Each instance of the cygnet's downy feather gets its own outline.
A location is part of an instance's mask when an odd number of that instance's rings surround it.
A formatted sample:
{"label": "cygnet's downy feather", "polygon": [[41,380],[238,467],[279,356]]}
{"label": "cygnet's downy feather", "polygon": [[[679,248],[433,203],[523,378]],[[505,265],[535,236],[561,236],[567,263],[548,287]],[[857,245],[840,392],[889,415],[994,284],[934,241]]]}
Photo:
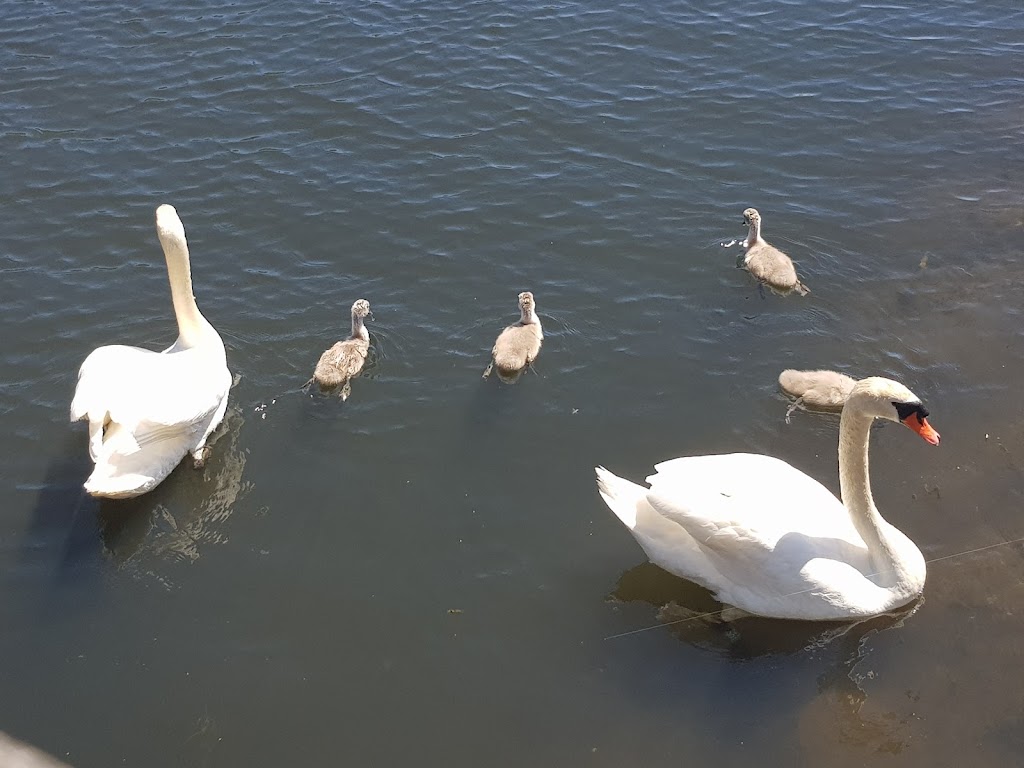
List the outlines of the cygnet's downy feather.
{"label": "cygnet's downy feather", "polygon": [[486,378],[495,367],[502,381],[514,381],[525,368],[531,365],[538,355],[543,341],[543,330],[535,309],[534,298],[532,292],[521,292],[518,298],[521,317],[518,322],[506,327],[498,337],[492,349],[492,360],[482,376]]}
{"label": "cygnet's downy feather", "polygon": [[317,364],[312,378],[307,385],[315,381],[324,390],[331,390],[340,387],[340,398],[345,401],[351,393],[350,380],[359,374],[363,368],[369,349],[369,334],[364,324],[364,318],[373,319],[368,301],[360,298],[352,305],[351,312],[352,329],[350,337],[335,344],[322,354]]}
{"label": "cygnet's downy feather", "polygon": [[779,376],[779,385],[783,392],[795,399],[787,411],[786,421],[789,422],[791,413],[798,408],[805,408],[829,411],[841,411],[857,381],[844,374],[829,370],[802,370],[786,369]]}
{"label": "cygnet's downy feather", "polygon": [[786,254],[768,243],[760,236],[761,216],[755,208],[747,208],[743,214],[745,223],[749,229],[747,238],[744,244],[745,251],[739,264],[758,280],[760,284],[768,286],[773,292],[783,295],[795,292],[802,296],[808,294],[809,290],[798,277],[792,261]]}

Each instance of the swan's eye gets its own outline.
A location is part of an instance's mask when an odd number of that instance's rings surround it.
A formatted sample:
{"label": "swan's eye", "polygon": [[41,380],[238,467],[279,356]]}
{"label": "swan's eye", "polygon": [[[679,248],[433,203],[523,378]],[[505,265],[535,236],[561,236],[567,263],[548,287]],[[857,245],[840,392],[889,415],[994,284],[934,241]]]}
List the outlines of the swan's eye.
{"label": "swan's eye", "polygon": [[921,403],[910,403],[892,402],[896,409],[901,422],[906,421],[912,414],[916,414],[920,423],[930,414]]}

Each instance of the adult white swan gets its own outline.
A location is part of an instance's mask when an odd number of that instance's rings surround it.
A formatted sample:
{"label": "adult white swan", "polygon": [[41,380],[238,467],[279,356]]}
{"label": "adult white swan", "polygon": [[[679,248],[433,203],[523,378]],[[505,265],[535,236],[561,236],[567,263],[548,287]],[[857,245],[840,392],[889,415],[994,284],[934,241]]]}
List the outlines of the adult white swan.
{"label": "adult white swan", "polygon": [[156,209],[156,229],[165,256],[179,335],[174,344],[160,353],[137,347],[113,345],[96,348],[83,362],[70,411],[71,420],[89,419],[89,451],[95,467],[84,487],[93,496],[120,498],[141,495],[158,485],[190,451],[199,467],[208,455],[207,439],[224,417],[232,378],[226,364],[225,348],[218,333],[199,311],[193,295],[188,248],[183,226],[173,206],[162,205]]}
{"label": "adult white swan", "polygon": [[630,530],[655,565],[707,588],[722,602],[754,615],[811,620],[847,620],[882,614],[912,601],[922,592],[927,571],[922,554],[909,538],[884,520],[873,502],[868,475],[869,430],[875,417],[901,422],[935,446],[941,438],[927,421],[927,413],[918,397],[896,381],[875,377],[858,381],[843,408],[840,427],[839,459],[842,502],[817,481],[779,459],[751,453],[678,458],[658,464],[647,489],[617,477],[600,466],[596,469],[601,497]]}

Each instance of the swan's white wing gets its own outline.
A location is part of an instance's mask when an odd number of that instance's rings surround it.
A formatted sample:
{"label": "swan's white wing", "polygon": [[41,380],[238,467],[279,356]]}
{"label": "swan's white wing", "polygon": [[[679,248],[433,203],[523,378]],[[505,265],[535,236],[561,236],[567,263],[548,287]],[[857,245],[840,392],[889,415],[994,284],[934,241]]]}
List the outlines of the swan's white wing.
{"label": "swan's white wing", "polygon": [[841,619],[856,615],[873,615],[888,597],[887,591],[871,582],[872,563],[866,547],[843,536],[811,535],[798,531],[789,531],[776,538],[735,522],[716,521],[680,506],[672,500],[650,493],[646,500],[656,512],[688,531],[702,551],[704,558],[718,573],[717,579],[699,582],[710,589],[719,601],[759,615],[799,619]]}
{"label": "swan's white wing", "polygon": [[615,475],[602,467],[596,467],[599,493],[608,506],[629,530],[653,563],[678,576],[692,580],[712,590],[716,589],[722,578],[701,547],[683,526],[657,512],[648,501],[650,490]]}
{"label": "swan's white wing", "polygon": [[97,348],[82,364],[70,414],[73,421],[89,416],[91,420],[104,420],[104,416],[133,430],[143,424],[181,426],[201,423],[219,408],[230,386],[230,376],[225,363],[211,365],[210,354],[194,350],[171,353],[158,353],[136,347],[114,345]]}
{"label": "swan's white wing", "polygon": [[646,500],[658,514],[676,523],[688,532],[701,550],[704,562],[715,569],[716,578],[699,581],[712,591],[718,600],[755,614],[787,618],[821,619],[850,617],[855,606],[879,606],[887,595],[866,577],[871,571],[870,557],[863,544],[856,544],[843,537],[813,536],[797,531],[787,532],[776,538],[736,522],[714,520],[679,505],[671,499],[649,493]]}
{"label": "swan's white wing", "polygon": [[786,533],[796,531],[812,536],[838,537],[856,542],[860,540],[842,503],[821,483],[779,459],[765,455],[738,453],[678,458],[656,464],[656,473],[647,478],[652,494],[670,503],[676,511],[686,510],[688,524],[715,533],[733,526],[755,540],[771,543]]}
{"label": "swan's white wing", "polygon": [[[842,503],[821,484],[777,458],[749,454],[681,458],[658,465],[645,501],[659,516],[678,525],[690,535],[721,576],[711,587],[720,601],[761,614],[797,618],[821,617],[822,603],[835,604],[837,616],[847,615],[850,596],[865,591],[860,598],[866,605],[878,601],[877,589],[863,577],[871,568],[869,556]],[[843,585],[843,594],[833,594],[831,585]]]}

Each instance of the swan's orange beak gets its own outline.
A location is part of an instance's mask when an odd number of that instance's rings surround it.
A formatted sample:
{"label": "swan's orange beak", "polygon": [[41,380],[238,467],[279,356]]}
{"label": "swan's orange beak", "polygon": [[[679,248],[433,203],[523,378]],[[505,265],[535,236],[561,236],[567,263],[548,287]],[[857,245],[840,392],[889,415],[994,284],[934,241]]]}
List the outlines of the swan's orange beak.
{"label": "swan's orange beak", "polygon": [[928,422],[926,418],[922,418],[917,412],[912,412],[901,422],[905,425],[921,436],[925,440],[931,444],[936,446],[940,444],[940,435]]}

